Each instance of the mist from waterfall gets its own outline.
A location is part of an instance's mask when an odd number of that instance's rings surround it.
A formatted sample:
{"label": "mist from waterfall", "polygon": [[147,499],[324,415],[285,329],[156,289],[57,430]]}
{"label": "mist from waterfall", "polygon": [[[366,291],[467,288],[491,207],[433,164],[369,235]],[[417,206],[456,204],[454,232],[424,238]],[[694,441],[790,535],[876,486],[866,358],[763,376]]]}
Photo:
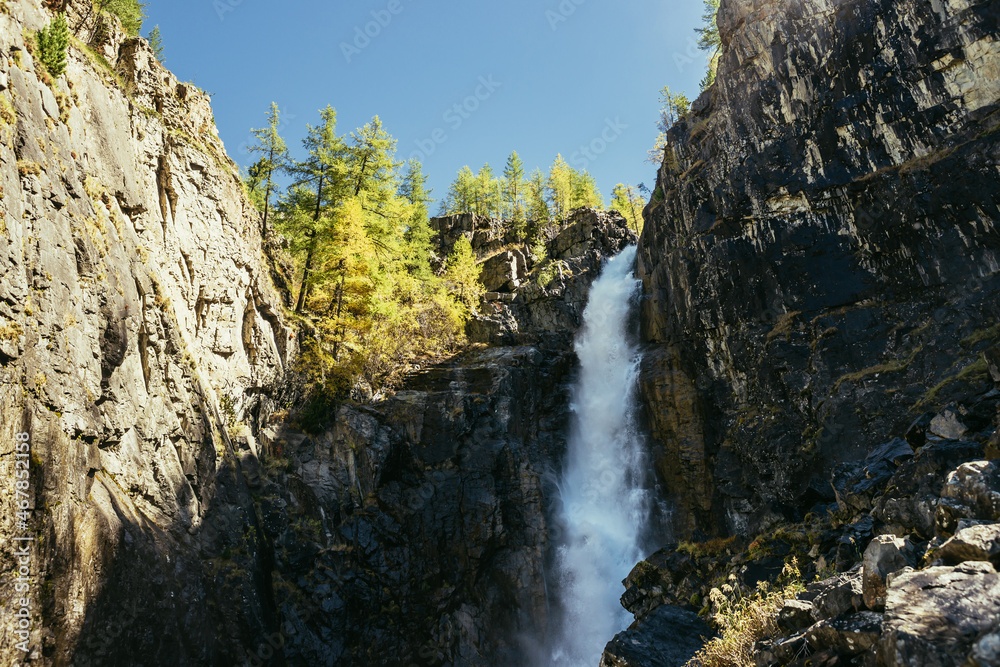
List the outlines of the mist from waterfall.
{"label": "mist from waterfall", "polygon": [[651,493],[645,488],[646,470],[642,440],[637,429],[636,383],[640,356],[630,331],[631,312],[636,303],[639,284],[632,271],[637,249],[630,247],[608,262],[591,288],[582,326],[574,345],[581,367],[572,398],[573,417],[565,464],[559,483],[561,536],[554,566],[562,615],[560,629],[551,644],[550,665],[598,667],[605,644],[628,625],[632,616],[620,605],[621,581],[643,556],[638,543],[649,518]]}

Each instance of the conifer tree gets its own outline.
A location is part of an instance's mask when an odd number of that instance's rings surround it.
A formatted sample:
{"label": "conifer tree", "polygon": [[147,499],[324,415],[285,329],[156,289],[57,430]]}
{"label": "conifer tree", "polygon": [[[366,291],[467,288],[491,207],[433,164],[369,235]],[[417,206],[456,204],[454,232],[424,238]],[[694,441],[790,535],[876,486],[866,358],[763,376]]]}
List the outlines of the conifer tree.
{"label": "conifer tree", "polygon": [[67,52],[69,41],[69,32],[65,14],[59,13],[47,26],[37,32],[36,39],[39,50],[39,57],[49,74],[55,77],[59,77],[65,72],[67,64]]}
{"label": "conifer tree", "polygon": [[698,45],[700,49],[709,52],[709,60],[708,69],[705,76],[701,82],[701,89],[704,90],[714,84],[721,48],[721,40],[717,23],[717,17],[720,0],[704,0],[705,12],[702,17],[703,26],[695,29],[699,36]]}
{"label": "conifer tree", "polygon": [[267,117],[268,127],[250,130],[258,142],[247,149],[252,153],[261,154],[256,166],[258,170],[256,177],[265,184],[264,200],[264,209],[262,223],[262,236],[267,236],[270,205],[270,200],[274,184],[273,176],[287,166],[288,154],[287,146],[283,138],[279,135],[278,130],[280,123],[280,114],[277,104],[272,102]]}
{"label": "conifer tree", "polygon": [[468,166],[464,166],[459,172],[456,178],[453,182],[445,199],[442,203],[442,213],[446,215],[452,215],[464,213],[469,213],[474,211],[476,192],[476,177]]}
{"label": "conifer tree", "polygon": [[642,216],[642,212],[645,202],[635,187],[618,183],[613,190],[613,198],[611,204],[611,208],[622,214],[632,225],[635,232],[640,235],[643,221]]}
{"label": "conifer tree", "polygon": [[544,231],[549,225],[551,215],[546,193],[546,179],[540,170],[536,168],[532,173],[526,186],[527,204],[527,216],[529,220],[528,231],[528,242],[534,247],[538,242],[544,235]]}
{"label": "conifer tree", "polygon": [[582,207],[588,207],[603,208],[605,203],[601,194],[592,175],[585,171],[579,172],[575,170],[571,170],[571,195],[570,210]]}
{"label": "conifer tree", "polygon": [[354,196],[358,196],[364,191],[368,191],[370,203],[375,204],[386,201],[395,194],[397,186],[397,169],[402,163],[395,160],[396,141],[386,131],[380,119],[376,114],[371,121],[351,134],[351,145],[349,151],[350,162],[349,169]]}
{"label": "conifer tree", "polygon": [[161,64],[165,63],[164,47],[160,30],[158,24],[147,34],[147,40],[156,58]]}
{"label": "conifer tree", "polygon": [[299,208],[306,204],[312,210],[300,211],[302,215],[296,220],[296,232],[302,235],[305,257],[301,282],[294,312],[301,314],[311,289],[316,280],[317,256],[322,239],[331,235],[330,226],[337,223],[337,208],[344,200],[348,194],[346,151],[343,139],[336,134],[336,112],[330,105],[320,112],[322,123],[315,127],[309,126],[303,144],[307,151],[307,160],[293,165],[290,170],[297,179],[295,184],[300,190]]}
{"label": "conifer tree", "polygon": [[475,211],[478,215],[489,217],[498,217],[499,199],[500,199],[499,184],[490,165],[486,162],[476,176],[475,185],[476,198]]}
{"label": "conifer tree", "polygon": [[468,310],[475,310],[484,292],[483,287],[479,280],[482,266],[477,265],[475,256],[468,238],[464,235],[459,238],[447,260],[446,280],[451,284],[452,288],[458,295],[461,301]]}
{"label": "conifer tree", "polygon": [[412,211],[404,236],[405,244],[406,268],[412,275],[426,281],[431,278],[430,261],[432,232],[430,225],[428,206],[431,201],[430,192],[426,187],[427,176],[423,173],[421,162],[411,159],[407,165],[407,169],[400,187],[400,195],[412,205]]}
{"label": "conifer tree", "polygon": [[504,200],[517,238],[521,239],[525,238],[525,227],[526,219],[524,201],[524,186],[525,172],[523,163],[517,152],[513,151],[508,158],[503,175],[503,190]]}
{"label": "conifer tree", "polygon": [[573,185],[573,171],[559,153],[550,169],[547,185],[551,196],[555,216],[563,222],[567,219],[571,208]]}
{"label": "conifer tree", "polygon": [[670,91],[669,87],[665,86],[660,91],[661,108],[657,126],[659,133],[653,147],[649,152],[647,161],[658,165],[663,159],[663,150],[666,144],[666,134],[675,123],[689,111],[689,102],[686,96],[682,93],[675,94]]}

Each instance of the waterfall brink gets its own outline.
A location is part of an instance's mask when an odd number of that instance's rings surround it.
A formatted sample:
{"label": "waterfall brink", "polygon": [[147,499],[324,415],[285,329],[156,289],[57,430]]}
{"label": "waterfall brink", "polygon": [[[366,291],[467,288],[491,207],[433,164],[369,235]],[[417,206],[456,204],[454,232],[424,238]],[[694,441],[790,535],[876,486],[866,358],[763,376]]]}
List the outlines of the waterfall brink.
{"label": "waterfall brink", "polygon": [[572,396],[573,417],[565,466],[558,484],[561,503],[560,517],[563,533],[555,563],[562,614],[561,631],[552,643],[551,664],[561,667],[597,667],[605,645],[632,620],[619,603],[622,580],[642,557],[639,542],[649,516],[650,494],[643,483],[646,478],[642,441],[637,430],[635,390],[640,356],[629,334],[629,321],[639,284],[631,272],[637,249],[630,247],[608,262],[591,288],[582,328],[574,345],[580,364],[580,374]]}

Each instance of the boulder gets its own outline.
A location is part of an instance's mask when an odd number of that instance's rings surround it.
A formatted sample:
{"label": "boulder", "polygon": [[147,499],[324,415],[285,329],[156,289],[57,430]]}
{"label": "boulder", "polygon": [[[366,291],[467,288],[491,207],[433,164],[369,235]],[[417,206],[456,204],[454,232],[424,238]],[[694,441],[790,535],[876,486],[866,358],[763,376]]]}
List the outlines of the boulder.
{"label": "boulder", "polygon": [[953,565],[967,561],[989,561],[1000,568],[1000,523],[969,526],[959,530],[938,549],[934,556],[948,565]]}
{"label": "boulder", "polygon": [[955,567],[933,567],[920,571],[908,572],[892,578],[888,587],[883,635],[879,644],[879,662],[887,667],[940,667],[963,664],[979,640],[996,631],[1000,622],[1000,576],[989,562],[968,562]]}
{"label": "boulder", "polygon": [[520,285],[520,277],[524,277],[525,271],[523,264],[520,266],[516,255],[511,251],[507,250],[495,255],[484,261],[481,265],[481,272],[480,279],[487,293],[516,290]]}
{"label": "boulder", "polygon": [[600,665],[604,667],[683,667],[704,645],[706,640],[714,636],[714,631],[695,614],[675,606],[663,605],[650,612],[644,620],[633,624],[630,628],[620,633],[607,644]]}
{"label": "boulder", "polygon": [[915,533],[927,540],[935,534],[935,515],[941,494],[941,489],[951,471],[970,460],[981,459],[984,450],[982,445],[974,442],[931,439],[909,460],[903,462],[893,475],[884,494],[876,500],[872,516],[885,524],[899,527],[896,532]]}
{"label": "boulder", "polygon": [[785,664],[792,662],[797,656],[804,652],[806,645],[806,639],[804,634],[800,633],[790,637],[777,640],[771,646],[770,651],[773,657],[777,659],[780,663]]}
{"label": "boulder", "polygon": [[944,486],[940,493],[941,501],[936,511],[935,522],[938,534],[947,537],[953,533],[959,520],[963,518],[991,521],[1000,521],[1000,462],[983,460],[964,463],[950,473]]}
{"label": "boulder", "polygon": [[886,580],[887,576],[899,571],[908,565],[913,565],[906,540],[890,535],[881,535],[872,540],[865,551],[863,561],[863,597],[865,605],[871,610],[879,610],[884,607],[886,591]]}
{"label": "boulder", "polygon": [[931,433],[945,439],[960,440],[966,436],[970,430],[966,417],[968,412],[962,406],[952,403],[945,408],[931,420],[929,429]]}
{"label": "boulder", "polygon": [[863,596],[862,573],[861,568],[857,567],[849,572],[840,574],[813,585],[818,592],[813,602],[813,618],[817,621],[828,619],[852,611],[857,611],[863,607]]}
{"label": "boulder", "polygon": [[866,652],[879,641],[882,631],[882,615],[871,611],[864,611],[858,613],[848,614],[816,623],[806,631],[805,638],[811,649],[815,651],[833,650],[840,656],[853,656]]}
{"label": "boulder", "polygon": [[813,624],[815,620],[813,617],[813,603],[803,600],[793,599],[791,600],[785,600],[781,608],[778,613],[777,622],[778,627],[785,633],[792,634]]}

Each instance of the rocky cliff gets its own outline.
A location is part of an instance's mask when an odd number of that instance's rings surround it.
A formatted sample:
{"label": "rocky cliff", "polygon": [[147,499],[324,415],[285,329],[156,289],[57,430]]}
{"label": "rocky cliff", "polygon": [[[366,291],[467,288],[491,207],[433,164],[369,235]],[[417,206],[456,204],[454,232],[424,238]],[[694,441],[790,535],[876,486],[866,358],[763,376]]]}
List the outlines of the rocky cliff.
{"label": "rocky cliff", "polygon": [[[235,664],[232,637],[263,636],[278,626],[269,583],[269,549],[241,470],[240,457],[253,448],[251,439],[234,440],[236,415],[268,413],[267,399],[294,351],[263,257],[257,217],[245,199],[235,165],[226,156],[215,129],[208,96],[159,66],[144,40],[127,38],[112,22],[92,48],[72,44],[66,74],[53,81],[34,57],[34,33],[52,18],[36,1],[5,2],[0,18],[0,184],[3,232],[0,236],[0,357],[3,363],[0,390],[0,449],[7,481],[0,497],[0,570],[10,573],[27,564],[31,583],[26,593],[6,574],[0,584],[0,659],[9,664]],[[30,434],[29,520],[20,521],[15,486],[17,432]],[[15,600],[27,595],[30,632],[22,636]]]}
{"label": "rocky cliff", "polygon": [[[623,217],[582,208],[554,233],[547,245],[548,262],[538,264],[527,249],[505,238],[498,222],[466,215],[433,220],[443,257],[459,235],[466,235],[484,264],[484,279],[495,292],[487,293],[481,308],[484,314],[468,323],[473,347],[460,357],[414,372],[394,395],[374,405],[342,405],[319,433],[307,433],[287,423],[270,425],[261,432],[262,442],[281,457],[262,468],[246,466],[250,487],[259,500],[264,529],[275,548],[273,582],[283,630],[279,636],[288,664],[482,665],[520,664],[533,643],[542,643],[551,622],[544,574],[559,532],[553,521],[554,479],[566,447],[570,389],[577,365],[571,344],[585,305],[587,291],[605,260],[636,240]],[[265,637],[246,647],[248,660],[261,660],[274,650]]]}
{"label": "rocky cliff", "polygon": [[981,352],[997,341],[1000,193],[998,110],[1000,59],[997,4],[987,0],[946,2],[722,0],[719,17],[722,52],[717,81],[670,132],[640,247],[639,270],[644,280],[643,333],[653,347],[646,358],[643,388],[660,454],[659,474],[679,500],[677,520],[681,534],[751,532],[830,497],[829,472],[838,462],[862,459],[877,445],[950,400],[972,399],[989,382]]}
{"label": "rocky cliff", "polygon": [[727,636],[701,664],[816,665],[1000,665],[996,606],[1000,484],[995,461],[1000,443],[998,346],[1000,221],[1000,12],[995,2],[721,0],[718,21],[723,48],[716,81],[669,132],[639,249],[638,267],[646,294],[640,320],[648,346],[641,383],[660,477],[677,502],[675,529],[687,541],[667,546],[640,563],[626,579],[622,601],[638,621],[609,644],[602,664],[620,667],[684,663],[697,649],[675,637],[699,612]]}

